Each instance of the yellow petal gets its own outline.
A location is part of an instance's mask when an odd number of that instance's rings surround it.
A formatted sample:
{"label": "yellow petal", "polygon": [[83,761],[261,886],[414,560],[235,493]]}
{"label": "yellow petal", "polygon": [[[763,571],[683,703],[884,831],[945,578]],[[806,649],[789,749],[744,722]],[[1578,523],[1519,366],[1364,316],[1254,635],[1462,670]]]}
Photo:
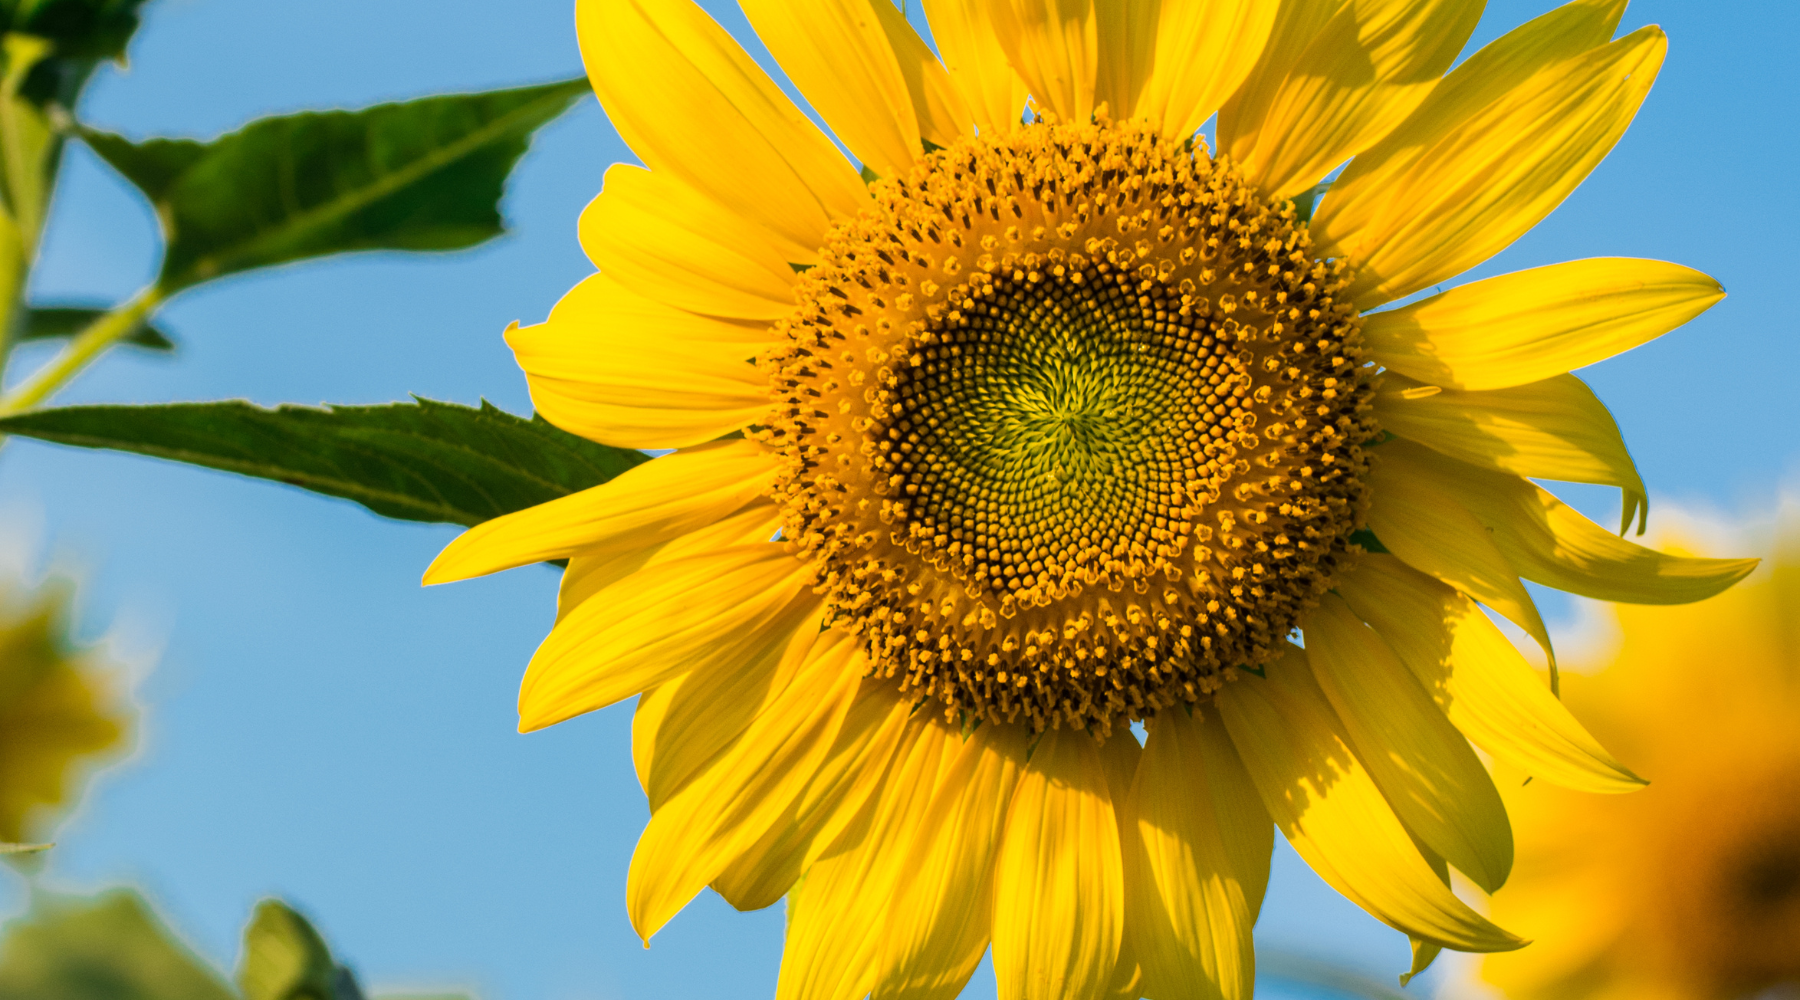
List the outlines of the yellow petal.
{"label": "yellow petal", "polygon": [[618,596],[586,601],[558,623],[534,655],[520,689],[521,732],[535,730],[615,703],[717,659],[744,662],[774,633],[785,632],[812,610],[816,600],[805,587],[809,569],[776,544],[764,543],[681,559],[640,571],[604,593]]}
{"label": "yellow petal", "polygon": [[1578,57],[1554,63],[1502,93],[1477,111],[1455,114],[1460,108],[1424,109],[1393,134],[1396,148],[1420,148],[1416,159],[1401,157],[1393,170],[1360,156],[1334,184],[1311,228],[1320,253],[1351,258],[1359,267],[1347,293],[1362,308],[1371,308],[1450,278],[1498,253],[1552,211],[1612,148],[1631,120],[1660,67],[1667,43],[1660,29],[1650,26]]}
{"label": "yellow petal", "polygon": [[1307,618],[1304,626],[1307,654],[1315,678],[1334,709],[1360,759],[1396,813],[1415,836],[1489,893],[1497,891],[1510,874],[1514,856],[1510,824],[1497,790],[1464,736],[1446,719],[1426,691],[1386,642],[1352,613],[1341,598],[1328,594]]}
{"label": "yellow petal", "polygon": [[719,760],[656,809],[634,852],[627,887],[628,912],[635,930],[645,943],[745,848],[760,839],[804,789],[813,769],[832,745],[858,686],[858,675],[844,670],[845,655],[819,657],[807,665]]}
{"label": "yellow petal", "polygon": [[1617,762],[1579,723],[1487,616],[1469,598],[1386,555],[1370,554],[1336,586],[1352,609],[1378,631],[1439,704],[1451,723],[1489,754],[1531,775],[1580,791],[1621,794],[1642,787],[1644,782]]}
{"label": "yellow petal", "polygon": [[652,545],[619,553],[606,553],[590,558],[578,553],[571,556],[559,582],[556,621],[560,622],[572,610],[590,597],[640,569],[660,551],[661,546]]}
{"label": "yellow petal", "polygon": [[721,548],[770,540],[781,525],[781,513],[774,503],[765,498],[748,504],[742,509],[715,523],[669,540],[652,539],[647,546],[621,550],[603,547],[577,552],[571,556],[559,585],[556,621],[560,622],[572,610],[590,597],[642,568]]}
{"label": "yellow petal", "polygon": [[[772,905],[788,892],[802,873],[846,832],[869,820],[875,798],[897,751],[907,740],[907,733],[921,723],[908,700],[899,697],[890,679],[866,677],[831,749],[815,770],[803,796],[763,838],[742,852],[711,885],[739,910],[753,910]],[[860,670],[853,659],[851,672],[866,673],[866,662]]]}
{"label": "yellow petal", "polygon": [[895,4],[869,0],[884,31],[910,95],[920,138],[931,145],[945,147],[974,133],[975,119],[964,96],[943,64]]}
{"label": "yellow petal", "polygon": [[424,574],[426,585],[460,580],[536,562],[567,557],[584,548],[597,554],[659,543],[709,524],[739,509],[763,493],[780,467],[765,449],[750,441],[735,440],[696,446],[638,466],[604,484],[480,524],[463,533],[441,552]]}
{"label": "yellow petal", "polygon": [[1374,406],[1382,428],[1476,465],[1525,477],[1616,486],[1622,493],[1621,535],[1636,516],[1641,534],[1648,509],[1645,487],[1611,414],[1583,382],[1570,373],[1506,389],[1472,392],[1452,390],[1440,392],[1392,371],[1385,375]]}
{"label": "yellow petal", "polygon": [[573,433],[622,447],[678,448],[715,440],[760,418],[768,408],[767,381],[749,360],[772,341],[766,326],[749,335],[745,326],[689,313],[639,296],[604,274],[584,280],[558,303],[547,322],[534,327],[510,327],[505,336],[527,378],[535,407],[546,419]]}
{"label": "yellow petal", "polygon": [[1105,105],[1113,118],[1120,119],[1131,116],[1151,75],[1159,43],[1159,22],[1162,0],[1093,0],[1096,29],[1096,65],[1093,100],[1096,106]]}
{"label": "yellow petal", "polygon": [[[530,357],[517,359],[527,374],[578,381],[612,370],[606,359],[594,355],[632,349],[648,339],[665,344],[668,352],[683,354],[695,349],[709,354],[731,344],[733,360],[751,357],[782,341],[767,322],[703,315],[655,301],[602,274],[592,274],[576,285],[556,303],[545,323],[521,329],[522,336],[509,334],[508,340],[516,354],[523,346]],[[758,381],[754,376],[738,372],[740,380]]]}
{"label": "yellow petal", "polygon": [[979,132],[992,136],[1019,127],[1026,100],[1026,85],[1012,69],[995,31],[989,10],[991,0],[921,0],[948,77]]}
{"label": "yellow petal", "polygon": [[741,0],[740,5],[756,32],[801,93],[855,157],[881,176],[893,176],[916,160],[922,149],[911,96],[874,5],[887,0]]}
{"label": "yellow petal", "polygon": [[1268,111],[1291,74],[1300,69],[1302,58],[1327,25],[1350,5],[1350,0],[1283,0],[1275,4],[1261,6],[1274,8],[1274,19],[1262,50],[1239,89],[1227,99],[1218,112],[1217,136],[1220,152],[1229,152],[1236,147],[1253,145],[1259,130],[1264,127]]}
{"label": "yellow petal", "polygon": [[1260,0],[1160,0],[1160,16],[1156,25],[1153,70],[1138,99],[1135,117],[1159,123],[1165,136],[1182,139],[1193,135],[1246,79],[1262,53],[1273,26],[1279,4]]}
{"label": "yellow petal", "polygon": [[1746,576],[1759,562],[1755,559],[1709,559],[1675,556],[1642,547],[1611,534],[1541,488],[1515,476],[1480,469],[1397,438],[1382,446],[1387,463],[1404,461],[1433,479],[1436,485],[1468,510],[1521,576],[1547,586],[1603,600],[1643,604],[1677,604],[1700,600],[1717,594]]}
{"label": "yellow petal", "polygon": [[1390,440],[1378,448],[1378,460],[1368,479],[1372,500],[1368,525],[1384,547],[1408,564],[1481,601],[1527,631],[1554,661],[1548,632],[1515,567],[1499,549],[1480,521],[1428,472],[1411,459],[1403,440]]}
{"label": "yellow petal", "polygon": [[994,862],[1012,795],[1025,762],[1028,730],[1025,726],[984,724],[968,737],[937,792],[901,869],[909,874],[898,886],[881,933],[882,951],[873,1000],[952,1000],[960,994],[988,946],[992,928]]}
{"label": "yellow petal", "polygon": [[677,677],[669,682],[646,691],[640,696],[633,713],[632,732],[632,752],[634,771],[642,789],[648,791],[650,770],[653,765],[655,747],[660,730],[667,718],[667,709],[675,690],[683,678]]}
{"label": "yellow petal", "polygon": [[1330,170],[1385,137],[1424,101],[1472,33],[1484,7],[1480,0],[1352,0],[1325,23],[1282,81],[1272,86],[1262,81],[1220,115],[1220,145],[1270,197],[1287,197],[1317,184]]}
{"label": "yellow petal", "polygon": [[840,639],[842,632],[820,633],[823,604],[786,633],[774,633],[749,660],[716,660],[681,675],[657,689],[669,691],[665,709],[667,722],[649,737],[646,797],[653,813],[731,746],[775,699],[782,696],[796,676],[819,669],[819,661],[830,660],[836,670],[848,670],[851,650]]}
{"label": "yellow petal", "polygon": [[1400,309],[1372,313],[1364,318],[1364,337],[1375,359],[1387,368],[1448,389],[1493,390],[1535,382],[1597,362],[1650,341],[1682,325],[1725,297],[1722,287],[1707,275],[1673,263],[1626,258],[1596,258],[1546,266],[1465,284]]}
{"label": "yellow petal", "polygon": [[[1404,988],[1416,976],[1428,969],[1441,953],[1442,946],[1429,940],[1408,934],[1411,953],[1411,961],[1408,971],[1398,977],[1400,986]],[[1418,845],[1422,855],[1444,885],[1453,888],[1447,862],[1428,847]]]}
{"label": "yellow petal", "polygon": [[756,223],[780,241],[780,251],[795,263],[813,263],[830,223],[853,214],[868,202],[866,190],[855,170],[725,31],[691,0],[578,0],[576,23],[584,63],[598,98],[623,139],[652,171],[669,171],[728,210]]}
{"label": "yellow petal", "polygon": [[[1143,747],[1130,732],[1125,723],[1121,721],[1099,749],[1102,765],[1106,773],[1108,790],[1114,803],[1123,803],[1128,796],[1136,780],[1137,769],[1143,757]],[[1122,831],[1125,826],[1121,820]]]}
{"label": "yellow petal", "polygon": [[1228,685],[1217,695],[1221,716],[1267,811],[1297,851],[1321,877],[1376,918],[1400,930],[1461,951],[1511,950],[1526,943],[1482,918],[1453,895],[1432,870],[1350,746],[1335,714],[1309,673],[1304,652],[1296,649],[1265,668],[1268,680],[1247,674]]}
{"label": "yellow petal", "polygon": [[1107,986],[1117,964],[1123,930],[1124,887],[1117,825],[1099,749],[1085,732],[1061,728],[1048,730],[1036,745],[1011,804],[996,870],[993,956],[1000,1000],[1096,996]]}
{"label": "yellow petal", "polygon": [[[1143,747],[1125,725],[1121,723],[1099,747],[1102,766],[1107,778],[1107,789],[1111,801],[1121,849],[1121,871],[1124,871],[1124,846],[1129,837],[1135,836],[1136,820],[1125,807],[1136,778],[1137,768],[1143,756]],[[1131,929],[1127,923],[1113,973],[1102,995],[1120,1000],[1139,1000],[1142,971],[1132,946]],[[1126,882],[1125,913],[1130,913],[1132,893],[1141,888]]]}
{"label": "yellow petal", "polygon": [[1096,76],[1100,62],[1098,4],[1110,0],[986,0],[995,35],[1006,54],[1011,67],[1024,82],[1039,107],[1055,114],[1062,121],[1087,122],[1094,109]]}
{"label": "yellow petal", "polygon": [[[1121,942],[1119,957],[1112,976],[1101,996],[1115,1000],[1139,1000],[1143,992],[1142,982],[1143,978],[1142,968],[1135,956],[1133,941],[1128,930]],[[1127,885],[1128,894],[1134,888]]]}
{"label": "yellow petal", "polygon": [[648,171],[630,164],[613,164],[606,172],[603,190],[580,215],[578,231],[582,246],[597,268],[639,294],[677,308],[716,316],[767,321],[783,316],[794,308],[793,284],[797,276],[771,238],[759,226],[722,207],[670,173]]}
{"label": "yellow petal", "polygon": [[1413,978],[1428,969],[1442,951],[1442,946],[1417,937],[1409,936],[1412,956],[1409,971],[1400,975],[1399,982],[1402,987],[1407,986]]}
{"label": "yellow petal", "polygon": [[1179,707],[1161,712],[1151,728],[1128,807],[1135,826],[1124,841],[1130,938],[1144,971],[1143,992],[1162,1000],[1248,1000],[1255,970],[1251,934],[1267,884],[1273,835],[1272,825],[1214,707],[1203,704],[1191,713]]}
{"label": "yellow petal", "polygon": [[[601,384],[540,377],[527,379],[536,413],[563,430],[612,446],[650,450],[687,447],[720,438],[754,423],[769,410],[766,394],[732,381],[709,377],[682,379],[676,354],[645,348],[628,356],[617,356],[619,381]],[[674,379],[663,381],[622,370],[629,365],[641,372],[676,372]],[[727,365],[719,364],[717,373],[726,372]]]}
{"label": "yellow petal", "polygon": [[1627,0],[1573,0],[1513,30],[1473,54],[1440,82],[1410,120],[1357,158],[1333,185],[1333,198],[1317,215],[1321,220],[1329,216],[1333,233],[1353,233],[1367,227],[1388,205],[1359,179],[1373,171],[1391,178],[1411,170],[1430,150],[1421,139],[1419,126],[1424,122],[1456,123],[1472,117],[1559,65],[1611,40]]}
{"label": "yellow petal", "polygon": [[835,848],[810,867],[803,882],[789,896],[788,929],[776,992],[777,1000],[807,1000],[825,997],[862,998],[874,987],[882,938],[878,930],[901,883],[912,873],[898,861],[907,856],[948,764],[961,748],[959,735],[937,720],[917,727],[881,788],[872,822],[862,836]]}

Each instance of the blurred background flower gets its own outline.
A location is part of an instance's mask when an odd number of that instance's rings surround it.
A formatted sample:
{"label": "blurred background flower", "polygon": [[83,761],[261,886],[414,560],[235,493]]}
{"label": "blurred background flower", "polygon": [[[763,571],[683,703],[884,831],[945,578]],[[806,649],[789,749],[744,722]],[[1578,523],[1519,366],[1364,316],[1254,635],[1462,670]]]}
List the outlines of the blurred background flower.
{"label": "blurred background flower", "polygon": [[1484,959],[1480,976],[1516,1000],[1732,1000],[1780,987],[1800,997],[1800,520],[1789,517],[1770,563],[1737,588],[1705,602],[1680,608],[1606,607],[1622,638],[1591,672],[1564,672],[1563,698],[1604,744],[1652,783],[1629,796],[1584,796],[1497,773],[1515,829],[1517,857],[1513,880],[1492,899],[1495,919],[1537,942],[1517,953]]}
{"label": "blurred background flower", "polygon": [[57,817],[75,803],[87,774],[97,764],[124,751],[132,714],[122,694],[123,672],[105,659],[101,646],[79,644],[72,634],[73,583],[54,577],[35,589],[24,589],[17,580],[0,580],[0,841],[21,842],[46,839]]}

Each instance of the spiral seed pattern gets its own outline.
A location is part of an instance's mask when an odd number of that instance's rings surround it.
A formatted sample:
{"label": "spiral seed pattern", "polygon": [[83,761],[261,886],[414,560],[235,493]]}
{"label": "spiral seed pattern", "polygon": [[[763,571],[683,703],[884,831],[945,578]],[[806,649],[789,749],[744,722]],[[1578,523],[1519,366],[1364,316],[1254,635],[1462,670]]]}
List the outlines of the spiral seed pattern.
{"label": "spiral seed pattern", "polygon": [[1354,307],[1339,301],[1344,265],[1316,258],[1289,205],[1272,203],[1246,186],[1229,163],[1135,126],[1104,122],[1031,124],[1007,136],[968,140],[924,157],[907,176],[874,184],[876,206],[838,228],[801,284],[800,308],[779,326],[788,344],[762,359],[776,403],[757,435],[787,458],[775,498],[785,506],[784,539],[815,566],[831,624],[864,637],[877,670],[956,717],[1086,727],[1104,736],[1114,723],[1210,696],[1240,668],[1266,663],[1355,549],[1347,538],[1361,523],[1372,386]]}

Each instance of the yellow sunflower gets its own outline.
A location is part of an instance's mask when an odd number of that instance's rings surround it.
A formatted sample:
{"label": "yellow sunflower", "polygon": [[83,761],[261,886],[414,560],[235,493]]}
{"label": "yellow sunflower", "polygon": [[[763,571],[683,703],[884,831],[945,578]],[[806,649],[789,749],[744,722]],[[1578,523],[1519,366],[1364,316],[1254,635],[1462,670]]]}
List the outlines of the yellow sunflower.
{"label": "yellow sunflower", "polygon": [[0,593],[0,841],[19,842],[44,837],[53,812],[73,799],[83,773],[98,759],[119,749],[127,733],[126,717],[91,652],[72,648],[68,638],[71,588],[53,583],[26,597]]}
{"label": "yellow sunflower", "polygon": [[[1800,539],[1792,533],[1769,573],[1707,603],[1661,615],[1626,606],[1614,611],[1623,640],[1595,676],[1567,676],[1565,694],[1607,742],[1637,762],[1654,781],[1643,793],[1617,800],[1571,795],[1539,783],[1506,782],[1506,802],[1519,830],[1520,877],[1493,902],[1496,915],[1542,937],[1543,943],[1514,956],[1488,958],[1481,975],[1513,997],[1567,1000],[1736,1000],[1779,985],[1800,987],[1800,722]],[[1715,680],[1696,684],[1696,671],[1717,670]]]}
{"label": "yellow sunflower", "polygon": [[[613,123],[646,166],[613,165],[579,232],[600,272],[571,290],[542,325],[508,332],[540,413],[568,430],[618,446],[675,450],[601,487],[473,528],[438,557],[427,583],[567,557],[556,625],[526,670],[520,728],[533,730],[637,696],[633,751],[653,815],[630,868],[628,910],[645,941],[705,886],[746,910],[789,899],[779,998],[953,997],[991,943],[1001,998],[1242,997],[1252,982],[1251,938],[1277,826],[1323,878],[1414,940],[1418,966],[1443,947],[1488,952],[1523,944],[1451,895],[1446,865],[1493,890],[1512,867],[1511,834],[1498,796],[1469,741],[1546,779],[1601,792],[1640,784],[1585,733],[1483,614],[1480,601],[1550,645],[1521,577],[1587,595],[1660,604],[1708,597],[1746,574],[1752,561],[1680,559],[1627,543],[1562,505],[1525,476],[1618,485],[1631,520],[1644,490],[1607,411],[1569,371],[1662,335],[1722,297],[1711,278],[1671,263],[1585,260],[1474,282],[1396,309],[1378,310],[1486,260],[1550,212],[1613,146],[1651,85],[1666,45],[1655,27],[1612,40],[1624,0],[1577,0],[1508,34],[1446,74],[1482,13],[1477,0],[922,0],[936,49],[886,0],[742,0],[751,25],[860,170],[692,0],[579,0],[577,25],[592,84]],[[1217,112],[1217,151],[1196,133]]]}

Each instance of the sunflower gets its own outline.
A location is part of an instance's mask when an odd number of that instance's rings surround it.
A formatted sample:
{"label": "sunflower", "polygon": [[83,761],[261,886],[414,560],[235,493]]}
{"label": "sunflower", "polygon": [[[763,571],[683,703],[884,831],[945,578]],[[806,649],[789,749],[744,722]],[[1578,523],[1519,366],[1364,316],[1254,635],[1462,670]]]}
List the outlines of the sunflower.
{"label": "sunflower", "polygon": [[52,813],[75,796],[82,770],[119,749],[127,734],[127,721],[91,652],[73,648],[68,640],[71,588],[54,582],[27,596],[0,592],[0,841],[19,842],[42,837]]}
{"label": "sunflower", "polygon": [[1664,556],[1602,530],[1525,477],[1613,484],[1641,524],[1644,488],[1606,410],[1570,371],[1664,334],[1723,296],[1706,275],[1655,260],[1591,259],[1487,279],[1384,310],[1485,260],[1549,213],[1612,147],[1648,90],[1666,46],[1655,27],[1612,40],[1624,0],[1577,0],[1502,37],[1446,74],[1481,15],[1479,0],[923,0],[936,50],[885,0],[742,0],[750,24],[853,161],[691,0],[580,0],[576,28],[599,101],[645,166],[613,165],[579,228],[597,268],[537,326],[508,331],[540,413],[566,429],[615,446],[674,450],[603,486],[475,527],[439,555],[427,583],[566,557],[556,624],[526,670],[520,728],[530,731],[637,696],[633,755],[653,814],[630,867],[627,909],[645,941],[705,886],[744,910],[789,901],[779,997],[953,997],[991,944],[1001,998],[1247,996],[1274,826],[1342,893],[1414,939],[1417,968],[1443,948],[1493,952],[1522,945],[1447,889],[1449,866],[1491,891],[1508,877],[1513,849],[1502,804],[1472,746],[1583,790],[1625,791],[1641,783],[1590,739],[1489,621],[1477,601],[1550,644],[1521,578],[1603,598],[1671,604],[1716,594],[1754,563]]}
{"label": "sunflower", "polygon": [[[1544,937],[1544,943],[1515,956],[1489,957],[1480,974],[1516,999],[1736,1000],[1776,986],[1800,987],[1800,797],[1800,638],[1792,625],[1800,616],[1800,534],[1790,533],[1770,572],[1713,601],[1659,616],[1628,606],[1612,610],[1622,640],[1596,671],[1568,677],[1565,696],[1613,746],[1631,755],[1655,781],[1644,793],[1616,800],[1573,795],[1536,783],[1504,782],[1519,836],[1522,875],[1495,902],[1495,913]],[[1726,683],[1694,684],[1695,670],[1711,665],[1728,672]]]}

